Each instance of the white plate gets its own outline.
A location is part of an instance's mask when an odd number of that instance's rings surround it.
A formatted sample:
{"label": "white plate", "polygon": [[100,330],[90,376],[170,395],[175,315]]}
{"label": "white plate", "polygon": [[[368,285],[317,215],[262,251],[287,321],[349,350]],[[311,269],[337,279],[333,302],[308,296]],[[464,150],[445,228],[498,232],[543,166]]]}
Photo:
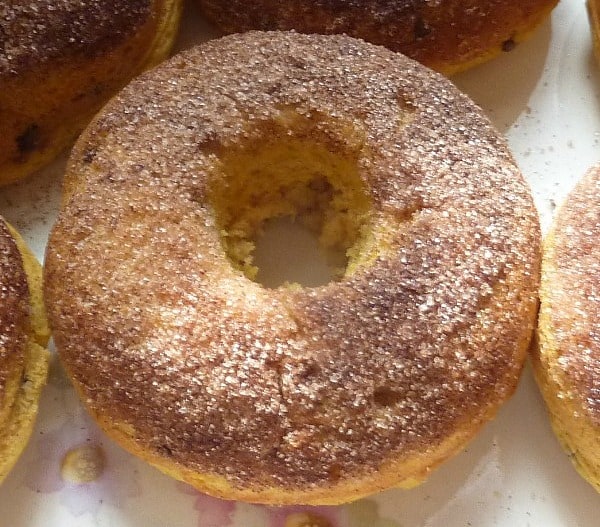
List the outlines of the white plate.
{"label": "white plate", "polygon": [[[284,527],[290,514],[306,509],[329,520],[333,527],[494,526],[594,527],[600,525],[600,496],[579,477],[552,435],[543,404],[527,368],[517,393],[465,451],[441,467],[425,484],[411,491],[392,490],[351,505],[325,508],[273,508],[220,501],[202,495],[162,474],[121,450],[105,437],[88,418],[55,360],[48,385],[44,393],[38,424],[27,450],[0,489],[0,527],[134,527],[196,526],[207,527]],[[482,106],[500,130],[506,134],[517,161],[532,186],[544,229],[548,227],[553,211],[588,166],[600,159],[600,76],[593,56],[585,6],[582,0],[563,0],[547,23],[530,40],[510,53],[453,80]],[[30,181],[0,191],[0,212],[21,230],[41,258],[47,235],[56,214],[63,160]],[[71,448],[86,444],[99,445],[106,454],[106,468],[100,480],[84,485],[69,484],[60,477],[62,456]],[[189,7],[179,45],[182,49],[209,36],[210,30],[200,22],[197,12]]]}

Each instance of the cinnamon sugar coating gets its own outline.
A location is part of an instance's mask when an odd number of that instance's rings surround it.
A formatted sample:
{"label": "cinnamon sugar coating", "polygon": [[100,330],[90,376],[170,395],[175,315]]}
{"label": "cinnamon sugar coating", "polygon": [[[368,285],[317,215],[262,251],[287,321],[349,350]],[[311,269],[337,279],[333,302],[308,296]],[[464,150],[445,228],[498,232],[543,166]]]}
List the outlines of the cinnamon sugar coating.
{"label": "cinnamon sugar coating", "polygon": [[86,56],[93,57],[108,49],[112,49],[135,33],[140,24],[146,23],[151,11],[154,0],[89,0],[85,2],[78,0],[9,0],[0,4],[0,76],[18,74],[31,67],[46,63],[51,60],[67,60],[73,56]]}
{"label": "cinnamon sugar coating", "polygon": [[[538,278],[539,238],[538,219],[528,189],[505,144],[478,108],[447,81],[403,56],[344,36],[307,36],[290,33],[248,33],[212,41],[180,55],[129,85],[102,113],[77,143],[68,170],[64,205],[47,247],[45,286],[56,345],[86,404],[109,432],[127,429],[138,447],[127,446],[160,465],[225,478],[234,497],[275,487],[301,493],[323,492],[320,502],[331,501],[336,488],[359,480],[352,498],[426,473],[462,445],[515,389],[533,324]],[[372,259],[337,282],[318,288],[268,290],[251,281],[227,262],[209,196],[213,178],[221,177],[222,157],[228,152],[290,137],[325,145],[332,153],[353,155],[371,204],[369,232],[391,232]],[[208,492],[226,494],[206,484]]]}
{"label": "cinnamon sugar coating", "polygon": [[251,30],[297,30],[301,32],[325,34],[345,33],[402,53],[432,68],[449,74],[472,66],[502,52],[510,51],[547,17],[558,0],[305,0],[292,0],[284,2],[273,0],[197,0],[206,16],[225,32],[230,33]]}
{"label": "cinnamon sugar coating", "polygon": [[182,0],[8,0],[0,3],[0,185],[6,185],[32,174],[55,158],[64,148],[68,147],[106,101],[138,73],[158,63],[167,55],[176,35]]}
{"label": "cinnamon sugar coating", "polygon": [[42,299],[42,268],[17,232],[0,217],[0,485],[11,470],[24,449],[33,430],[41,392],[46,382],[48,366],[48,354],[44,346],[48,343],[49,335]]}
{"label": "cinnamon sugar coating", "polygon": [[600,166],[592,167],[570,193],[557,212],[552,227],[544,240],[540,297],[540,307],[537,336],[539,345],[532,349],[532,363],[536,379],[546,403],[553,430],[577,471],[600,493],[600,452],[598,448],[600,433],[600,292]]}
{"label": "cinnamon sugar coating", "polygon": [[554,236],[553,258],[549,266],[551,286],[545,290],[549,296],[543,300],[550,310],[550,322],[553,328],[554,345],[557,350],[556,361],[552,366],[560,369],[561,373],[567,380],[564,389],[575,392],[578,402],[595,426],[600,426],[600,167],[593,167],[571,193],[561,208],[553,228]]}
{"label": "cinnamon sugar coating", "polygon": [[0,218],[0,379],[0,410],[4,409],[5,405],[13,403],[5,398],[10,394],[6,394],[7,382],[15,379],[15,372],[19,372],[23,368],[24,360],[23,350],[25,345],[28,328],[29,304],[29,297],[27,281],[23,267],[20,253],[15,242],[4,221]]}

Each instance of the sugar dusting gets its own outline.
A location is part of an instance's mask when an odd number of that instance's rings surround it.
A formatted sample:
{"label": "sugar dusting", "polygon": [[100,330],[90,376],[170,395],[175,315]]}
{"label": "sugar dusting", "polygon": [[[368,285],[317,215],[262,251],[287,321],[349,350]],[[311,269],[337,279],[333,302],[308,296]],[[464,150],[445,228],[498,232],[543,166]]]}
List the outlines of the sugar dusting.
{"label": "sugar dusting", "polygon": [[[445,80],[394,54],[347,38],[253,33],[211,42],[176,58],[130,86],[109,108],[75,153],[76,193],[54,231],[48,255],[51,307],[58,346],[95,410],[132,424],[148,449],[202,472],[218,473],[236,487],[282,485],[287,488],[308,489],[358,477],[375,478],[386,461],[436,446],[464,420],[478,423],[515,389],[531,328],[538,274],[539,225],[529,192],[504,143],[478,109]],[[374,262],[340,283],[292,292],[268,292],[226,266],[205,190],[217,168],[219,148],[262,140],[281,116],[281,107],[293,109],[314,125],[309,136],[333,149],[361,145],[360,171],[374,203],[373,233],[392,229],[393,248],[376,253]],[[287,130],[302,137],[305,128]]]}
{"label": "sugar dusting", "polygon": [[556,3],[556,0],[487,0],[483,2],[456,0],[317,0],[298,2],[280,2],[272,0],[199,0],[204,12],[208,18],[227,33],[242,32],[250,30],[296,30],[303,33],[338,34],[344,33],[400,52],[439,71],[454,71],[468,64],[499,53],[512,51],[524,36],[545,18]]}
{"label": "sugar dusting", "polygon": [[11,0],[0,3],[0,78],[5,75],[9,76],[18,74],[29,68],[47,63],[51,59],[62,59],[66,56],[87,54],[91,56],[124,39],[136,28],[139,22],[145,20],[150,12],[153,0],[88,0],[84,2],[77,0]]}
{"label": "sugar dusting", "polygon": [[[548,364],[549,368],[557,367],[567,380],[566,385],[577,394],[577,399],[583,410],[596,424],[600,424],[600,167],[597,165],[588,171],[559,209],[552,229],[554,246],[547,249],[544,267],[543,292],[541,310],[548,314],[554,341],[549,347],[556,356],[557,364]],[[570,400],[571,393],[557,395]]]}
{"label": "sugar dusting", "polygon": [[7,387],[16,377],[20,380],[25,362],[24,349],[26,339],[29,311],[29,295],[26,275],[22,263],[21,256],[12,234],[9,230],[4,220],[0,216],[0,411],[0,426],[5,427],[10,415],[8,411],[15,402],[16,393]]}

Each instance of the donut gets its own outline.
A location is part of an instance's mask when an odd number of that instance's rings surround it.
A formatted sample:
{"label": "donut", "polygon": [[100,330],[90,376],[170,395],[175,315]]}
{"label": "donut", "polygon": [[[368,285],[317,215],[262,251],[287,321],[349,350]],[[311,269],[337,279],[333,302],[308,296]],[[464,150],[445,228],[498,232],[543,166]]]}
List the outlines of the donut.
{"label": "donut", "polygon": [[182,0],[14,0],[0,4],[0,185],[6,185],[30,174],[48,163],[67,147],[106,101],[135,75],[144,69],[156,64],[167,55],[175,37]]}
{"label": "donut", "polygon": [[600,492],[600,327],[600,164],[589,170],[568,196],[556,215],[550,231],[544,239],[540,296],[540,310],[537,334],[538,346],[534,347],[532,363],[537,381],[546,403],[554,432],[579,473]]}
{"label": "donut", "polygon": [[594,49],[594,53],[597,61],[600,61],[600,3],[596,0],[587,0],[586,5],[587,5],[588,19],[590,26],[592,41]]}
{"label": "donut", "polygon": [[33,427],[38,408],[38,401],[47,376],[48,354],[45,347],[50,337],[42,300],[42,272],[41,267],[22,239],[13,228],[0,218],[0,482],[6,477],[25,447]]}
{"label": "donut", "polygon": [[[530,193],[503,140],[473,103],[442,77],[406,57],[350,37],[251,32],[209,42],[180,55],[131,84],[105,108],[77,142],[67,170],[63,203],[46,250],[45,291],[55,343],[69,376],[92,415],[115,441],[160,469],[208,493],[225,498],[268,503],[341,503],[393,486],[412,486],[426,478],[432,469],[463,446],[513,392],[524,361],[537,307],[539,224]],[[346,253],[348,260],[339,277],[317,288],[291,284],[269,289],[254,280],[253,243],[267,221],[291,216],[315,232],[323,246]]]}
{"label": "donut", "polygon": [[305,33],[345,33],[402,53],[446,75],[457,73],[486,61],[501,53],[510,51],[529,36],[547,17],[558,0],[438,0],[434,2],[426,0],[298,0],[283,2],[272,0],[198,0],[205,17],[224,32],[229,33],[251,30],[295,30]]}

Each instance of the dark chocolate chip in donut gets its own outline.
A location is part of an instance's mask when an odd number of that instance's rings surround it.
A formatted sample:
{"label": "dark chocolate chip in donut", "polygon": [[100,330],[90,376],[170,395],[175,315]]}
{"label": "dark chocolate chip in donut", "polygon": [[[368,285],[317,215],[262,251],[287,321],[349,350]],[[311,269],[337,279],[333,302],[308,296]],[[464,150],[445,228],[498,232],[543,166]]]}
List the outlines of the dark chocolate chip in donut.
{"label": "dark chocolate chip in donut", "polygon": [[431,33],[431,29],[427,23],[423,18],[419,16],[415,21],[414,27],[414,31],[415,39],[418,40],[422,39],[426,37]]}
{"label": "dark chocolate chip in donut", "polygon": [[23,133],[16,138],[16,141],[18,149],[21,154],[27,154],[39,148],[40,144],[40,129],[38,125],[33,123],[27,127]]}
{"label": "dark chocolate chip in donut", "polygon": [[507,52],[509,52],[513,50],[516,46],[516,42],[511,38],[502,43],[502,51]]}

